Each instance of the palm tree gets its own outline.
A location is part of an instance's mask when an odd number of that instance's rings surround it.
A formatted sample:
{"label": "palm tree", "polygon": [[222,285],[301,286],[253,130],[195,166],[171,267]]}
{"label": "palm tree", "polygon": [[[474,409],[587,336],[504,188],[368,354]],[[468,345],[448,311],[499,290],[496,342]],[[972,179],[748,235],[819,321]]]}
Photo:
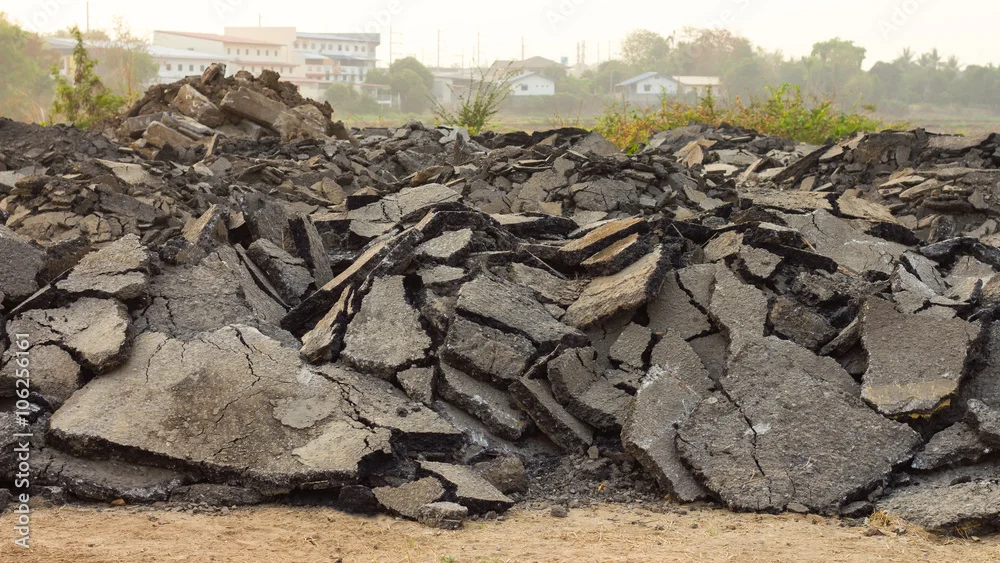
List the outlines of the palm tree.
{"label": "palm tree", "polygon": [[894,62],[900,63],[904,66],[908,66],[912,64],[914,59],[914,53],[912,49],[906,46]]}

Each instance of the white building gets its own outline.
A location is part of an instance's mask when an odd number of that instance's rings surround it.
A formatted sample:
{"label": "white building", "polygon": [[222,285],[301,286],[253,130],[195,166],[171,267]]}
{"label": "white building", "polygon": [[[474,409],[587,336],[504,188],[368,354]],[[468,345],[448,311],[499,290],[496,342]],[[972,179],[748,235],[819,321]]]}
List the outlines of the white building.
{"label": "white building", "polygon": [[[191,75],[200,74],[213,62],[228,62],[226,57],[215,54],[186,49],[180,49],[158,45],[148,45],[144,47],[158,66],[157,76],[144,87],[154,83],[169,83]],[[63,75],[69,76],[72,58],[72,53],[76,43],[74,39],[49,37],[46,39],[50,47],[62,54],[61,71]],[[115,45],[115,42],[103,41],[85,40],[84,44],[94,57],[101,58],[101,50]]]}
{"label": "white building", "polygon": [[619,83],[615,86],[627,100],[642,103],[655,103],[664,95],[671,96],[693,94],[700,96],[704,95],[710,87],[718,93],[721,82],[718,77],[693,76],[671,76],[656,72],[646,72]]}
{"label": "white building", "polygon": [[512,91],[512,95],[517,97],[524,96],[552,96],[555,92],[555,82],[551,79],[541,74],[534,72],[529,72],[513,77],[506,82],[511,85]]}
{"label": "white building", "polygon": [[199,33],[156,30],[154,34],[153,45],[216,55],[219,62],[227,63],[227,74],[232,74],[244,70],[256,75],[265,70],[272,70],[284,75],[295,75],[298,65],[285,45],[275,41],[227,34],[221,35]]}

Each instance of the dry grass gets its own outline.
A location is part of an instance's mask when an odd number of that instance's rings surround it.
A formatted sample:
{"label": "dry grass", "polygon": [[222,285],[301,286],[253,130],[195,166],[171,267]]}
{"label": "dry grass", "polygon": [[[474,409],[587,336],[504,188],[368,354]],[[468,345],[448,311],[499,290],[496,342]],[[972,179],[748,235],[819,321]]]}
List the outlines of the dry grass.
{"label": "dry grass", "polygon": [[[0,548],[0,560],[53,563],[166,562],[244,562],[293,563],[330,562],[342,558],[344,562],[481,562],[674,561],[795,562],[950,561],[974,563],[1000,560],[1000,539],[987,537],[981,541],[933,536],[911,528],[903,532],[891,528],[902,524],[890,516],[876,515],[869,527],[842,527],[840,521],[809,515],[779,515],[735,514],[712,507],[683,514],[663,513],[634,505],[629,507],[611,506],[571,510],[568,518],[552,518],[544,507],[513,510],[505,522],[470,522],[460,531],[440,531],[388,517],[359,518],[320,508],[263,507],[237,510],[227,516],[192,515],[163,512],[143,513],[127,508],[102,509],[67,507],[37,511],[33,517],[33,551],[24,554],[7,541]],[[887,527],[885,533],[869,535],[874,524]],[[9,515],[0,519],[0,529],[9,529]]]}

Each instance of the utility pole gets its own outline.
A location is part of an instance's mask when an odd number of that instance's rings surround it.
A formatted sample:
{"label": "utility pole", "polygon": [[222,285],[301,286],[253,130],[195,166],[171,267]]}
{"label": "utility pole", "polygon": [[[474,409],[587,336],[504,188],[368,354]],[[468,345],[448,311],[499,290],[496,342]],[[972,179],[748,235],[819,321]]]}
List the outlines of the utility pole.
{"label": "utility pole", "polygon": [[580,57],[580,63],[585,65],[586,61],[586,42],[585,40],[581,42]]}
{"label": "utility pole", "polygon": [[88,35],[90,31],[89,22],[89,0],[87,0],[86,5],[86,32]]}
{"label": "utility pole", "polygon": [[597,65],[600,65],[600,43],[598,40],[597,45],[597,62],[596,60]]}
{"label": "utility pole", "polygon": [[525,44],[524,37],[522,34],[521,41],[521,60],[524,61],[525,59]]}
{"label": "utility pole", "polygon": [[477,30],[477,41],[475,59],[477,65],[481,67],[482,66],[481,53],[481,34]]}
{"label": "utility pole", "polygon": [[391,68],[392,61],[393,41],[393,36],[392,27],[390,24],[389,29],[389,55],[388,64]]}
{"label": "utility pole", "polygon": [[441,32],[440,27],[437,31],[437,55],[436,64],[437,68],[441,68],[440,56],[441,54]]}
{"label": "utility pole", "polygon": [[258,27],[262,27],[262,16],[259,12],[258,17]]}

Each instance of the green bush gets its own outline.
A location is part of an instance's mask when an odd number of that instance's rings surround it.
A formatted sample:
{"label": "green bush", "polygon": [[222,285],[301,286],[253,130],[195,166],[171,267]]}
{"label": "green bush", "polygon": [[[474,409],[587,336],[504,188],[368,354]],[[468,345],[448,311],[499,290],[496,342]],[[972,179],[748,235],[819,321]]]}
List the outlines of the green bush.
{"label": "green bush", "polygon": [[[605,109],[595,130],[627,152],[634,152],[656,131],[685,126],[695,122],[715,126],[725,123],[754,130],[760,133],[785,137],[793,140],[816,144],[821,144],[864,131],[874,131],[884,128],[887,124],[874,117],[875,108],[871,106],[846,110],[839,108],[832,99],[814,98],[806,100],[799,87],[786,84],[776,88],[766,88],[767,96],[752,97],[747,105],[738,97],[733,101],[721,103],[710,90],[694,103],[673,100],[665,96],[661,97],[660,108],[638,110],[627,103],[613,103]],[[895,128],[906,124],[893,124]]]}
{"label": "green bush", "polygon": [[75,25],[71,32],[76,41],[73,53],[74,77],[72,85],[59,72],[55,64],[50,71],[56,83],[55,96],[52,104],[51,115],[54,120],[58,116],[62,116],[68,121],[79,127],[88,127],[96,122],[113,115],[125,102],[124,98],[116,95],[104,86],[94,69],[98,61],[90,58],[84,46],[82,34]]}

